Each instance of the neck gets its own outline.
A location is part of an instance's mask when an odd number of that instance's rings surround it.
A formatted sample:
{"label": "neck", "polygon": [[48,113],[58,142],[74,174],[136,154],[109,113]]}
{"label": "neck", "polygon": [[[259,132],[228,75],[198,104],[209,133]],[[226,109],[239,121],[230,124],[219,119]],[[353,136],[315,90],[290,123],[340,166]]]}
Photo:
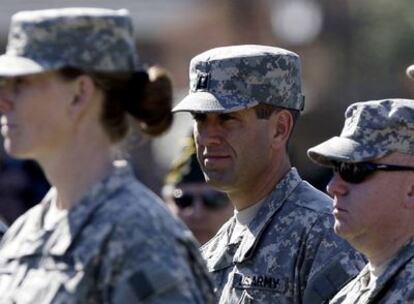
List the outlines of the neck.
{"label": "neck", "polygon": [[255,179],[253,184],[245,187],[239,187],[233,191],[228,191],[228,195],[237,210],[242,210],[251,206],[259,202],[267,196],[276,186],[280,181],[287,173],[291,169],[291,165],[288,156],[284,155],[281,159],[276,159],[266,168],[268,169]]}
{"label": "neck", "polygon": [[66,145],[65,149],[61,149],[60,152],[56,151],[47,157],[38,160],[44,171],[51,185],[57,189],[58,198],[57,199],[57,207],[60,209],[69,209],[74,206],[87,191],[97,182],[109,174],[112,168],[111,148],[106,142],[102,141],[84,140],[86,141],[79,141]]}
{"label": "neck", "polygon": [[386,263],[395,256],[408,241],[413,237],[413,233],[401,233],[403,234],[391,236],[385,241],[379,242],[374,244],[366,241],[360,244],[355,244],[355,242],[352,242],[352,246],[364,254],[367,258],[370,264],[375,268],[380,267]]}

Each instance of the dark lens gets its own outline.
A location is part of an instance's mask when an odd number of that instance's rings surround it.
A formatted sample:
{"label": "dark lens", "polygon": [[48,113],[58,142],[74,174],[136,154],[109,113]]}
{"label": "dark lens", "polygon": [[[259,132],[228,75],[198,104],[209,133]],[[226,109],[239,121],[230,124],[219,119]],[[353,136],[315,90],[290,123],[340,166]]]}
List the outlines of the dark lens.
{"label": "dark lens", "polygon": [[202,194],[203,201],[206,207],[210,209],[220,209],[225,207],[229,203],[229,199],[228,198],[225,194],[218,192],[206,192]]}
{"label": "dark lens", "polygon": [[181,209],[187,208],[193,205],[193,196],[189,194],[185,194],[181,191],[183,190],[176,190],[178,189],[174,190],[173,196],[175,204]]}
{"label": "dark lens", "polygon": [[371,172],[370,167],[363,163],[339,163],[337,167],[336,165],[336,170],[344,181],[351,183],[356,183],[354,184],[361,183]]}

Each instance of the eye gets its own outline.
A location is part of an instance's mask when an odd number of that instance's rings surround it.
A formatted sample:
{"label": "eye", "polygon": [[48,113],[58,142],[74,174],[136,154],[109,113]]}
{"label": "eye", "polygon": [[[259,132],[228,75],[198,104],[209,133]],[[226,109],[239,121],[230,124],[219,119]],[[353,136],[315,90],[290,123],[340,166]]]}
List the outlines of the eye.
{"label": "eye", "polygon": [[11,83],[11,87],[14,93],[18,93],[25,84],[27,82],[25,77],[16,77],[12,79],[10,85]]}
{"label": "eye", "polygon": [[235,115],[233,115],[228,113],[225,113],[221,114],[218,116],[220,121],[222,121],[223,122],[233,120],[237,118],[233,116]]}
{"label": "eye", "polygon": [[193,119],[197,122],[202,122],[206,120],[207,115],[203,113],[192,113],[192,115]]}

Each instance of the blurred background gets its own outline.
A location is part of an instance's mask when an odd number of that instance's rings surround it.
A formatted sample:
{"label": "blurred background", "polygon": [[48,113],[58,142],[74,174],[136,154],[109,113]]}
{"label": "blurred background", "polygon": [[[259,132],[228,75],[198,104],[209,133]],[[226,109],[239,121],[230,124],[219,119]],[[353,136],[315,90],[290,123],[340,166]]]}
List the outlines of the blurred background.
{"label": "blurred background", "polygon": [[[4,53],[11,14],[21,10],[66,7],[70,6],[87,7],[128,8],[134,21],[138,51],[143,61],[149,64],[160,64],[169,70],[174,80],[176,103],[188,92],[188,64],[193,56],[209,48],[234,44],[264,44],[286,48],[299,54],[302,59],[302,72],[303,88],[306,99],[305,110],[295,130],[290,149],[293,162],[303,177],[320,189],[324,190],[331,173],[314,165],[306,158],[306,149],[340,132],[343,122],[343,113],[349,104],[358,101],[393,97],[414,98],[414,85],[405,75],[405,68],[414,62],[414,1],[402,0],[344,0],[340,1],[316,0],[119,0],[62,1],[58,0],[2,0],[0,14],[0,51]],[[159,193],[168,167],[179,151],[181,139],[185,137],[192,125],[191,117],[186,113],[176,114],[176,119],[171,130],[157,140],[149,140],[142,137],[128,145],[128,156],[133,164],[137,176],[154,191]],[[1,150],[0,155],[0,213],[9,224],[21,213],[34,204],[39,202],[49,186],[38,166],[34,162],[9,159]]]}

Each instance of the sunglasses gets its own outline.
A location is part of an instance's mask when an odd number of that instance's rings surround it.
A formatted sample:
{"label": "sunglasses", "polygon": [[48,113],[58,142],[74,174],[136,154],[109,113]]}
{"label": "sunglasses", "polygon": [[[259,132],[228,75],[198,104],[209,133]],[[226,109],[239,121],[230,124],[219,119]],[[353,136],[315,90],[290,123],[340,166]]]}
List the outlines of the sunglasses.
{"label": "sunglasses", "polygon": [[398,165],[380,164],[368,162],[351,163],[339,162],[335,162],[333,165],[333,171],[339,174],[340,177],[345,181],[350,183],[357,184],[362,182],[370,175],[377,171],[414,171],[414,167],[400,166]]}
{"label": "sunglasses", "polygon": [[217,210],[221,209],[225,207],[229,204],[229,198],[224,194],[219,192],[213,191],[206,191],[202,193],[196,193],[198,194],[190,193],[186,193],[179,189],[175,189],[173,192],[173,199],[178,208],[183,209],[191,207],[194,205],[196,198],[200,200],[204,205],[205,208],[212,210]]}

